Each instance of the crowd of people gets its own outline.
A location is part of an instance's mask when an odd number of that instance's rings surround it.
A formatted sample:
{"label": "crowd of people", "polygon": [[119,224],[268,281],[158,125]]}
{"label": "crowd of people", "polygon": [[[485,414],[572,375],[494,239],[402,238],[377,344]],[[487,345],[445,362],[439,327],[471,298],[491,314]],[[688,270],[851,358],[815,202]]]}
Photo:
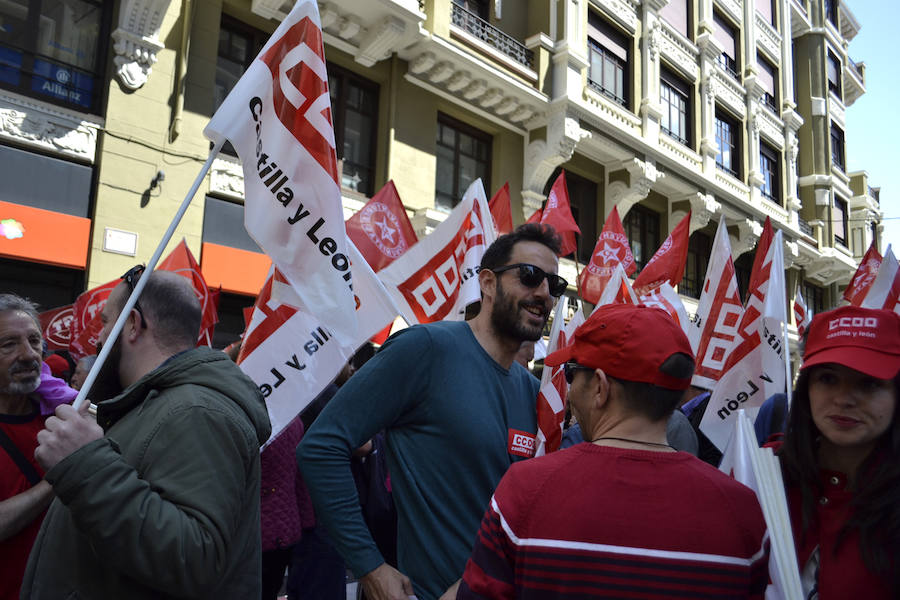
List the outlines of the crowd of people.
{"label": "crowd of people", "polygon": [[[274,600],[286,585],[289,598],[343,598],[346,569],[357,576],[366,599],[679,597],[765,598],[769,577],[770,534],[755,493],[716,468],[719,456],[697,427],[709,392],[690,387],[695,362],[687,337],[667,313],[655,308],[618,304],[600,306],[576,330],[571,344],[543,359],[547,368],[562,367],[569,386],[567,428],[563,449],[534,459],[539,381],[526,367],[555,303],[569,285],[558,274],[559,237],[545,225],[525,224],[487,248],[478,275],[482,296],[479,310],[466,321],[416,325],[397,332],[373,355],[368,351],[260,453],[271,432],[263,396],[225,352],[195,346],[202,313],[189,282],[173,272],[130,270],[102,308],[101,348],[140,277],[149,279],[81,407],[70,405],[93,363],[90,357],[78,363],[68,382],[54,375],[44,353],[36,305],[12,293],[0,295],[0,599],[225,598]],[[890,311],[845,306],[817,315],[812,321],[790,407],[775,397],[766,403],[760,437],[780,458],[805,598],[895,598],[900,596],[900,316]]]}

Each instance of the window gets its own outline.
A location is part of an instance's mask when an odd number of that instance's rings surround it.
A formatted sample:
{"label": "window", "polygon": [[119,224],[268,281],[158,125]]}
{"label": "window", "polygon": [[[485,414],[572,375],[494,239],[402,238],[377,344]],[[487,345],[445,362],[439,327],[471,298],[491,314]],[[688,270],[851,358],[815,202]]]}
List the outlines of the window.
{"label": "window", "polygon": [[626,88],[629,58],[629,42],[625,37],[593,13],[589,12],[589,34],[588,45],[590,65],[589,76],[589,85],[622,106],[626,106],[628,101]]}
{"label": "window", "polygon": [[686,0],[670,0],[663,8],[659,10],[659,16],[666,21],[679,33],[687,38],[691,39],[690,30],[690,25],[689,2]]}
{"label": "window", "polygon": [[490,13],[488,0],[452,0],[453,4],[454,4],[477,16],[483,20],[488,21],[489,19]]}
{"label": "window", "polygon": [[689,239],[687,258],[683,279],[679,285],[679,292],[688,296],[699,299],[701,294],[711,252],[711,237],[701,232],[694,232]]}
{"label": "window", "polygon": [[223,14],[219,32],[219,38],[214,89],[214,111],[218,108],[257,55],[268,37],[265,33],[251,28]]}
{"label": "window", "polygon": [[847,202],[835,196],[834,201],[832,215],[832,227],[835,241],[847,247],[847,233],[848,229],[847,214]]}
{"label": "window", "polygon": [[779,153],[761,140],[760,145],[760,169],[763,180],[761,188],[761,193],[765,198],[774,203],[781,204],[780,197],[780,164]]}
{"label": "window", "polygon": [[776,13],[773,4],[773,0],[756,0],[755,4],[756,10],[763,18],[768,23],[774,26],[775,24],[775,17]]}
{"label": "window", "polygon": [[660,124],[663,132],[685,145],[690,145],[690,125],[689,121],[691,96],[689,87],[683,82],[666,70],[662,70],[660,86],[660,101],[662,105],[662,116]]}
{"label": "window", "polygon": [[660,225],[660,218],[658,213],[641,205],[636,205],[631,208],[623,221],[623,226],[634,257],[638,272],[644,268],[658,248],[660,243],[659,237]]}
{"label": "window", "polygon": [[841,91],[841,63],[837,56],[830,50],[828,52],[827,69],[828,91],[835,94],[839,99],[842,98]]}
{"label": "window", "polygon": [[826,20],[832,23],[836,28],[838,24],[837,14],[837,10],[838,0],[824,0],[824,6],[825,16]]}
{"label": "window", "polygon": [[740,158],[739,127],[737,121],[717,109],[715,117],[716,141],[718,148],[716,159],[716,166],[735,177],[740,179]]}
{"label": "window", "polygon": [[776,82],[777,82],[777,69],[761,56],[757,55],[757,62],[759,69],[759,75],[758,80],[764,90],[761,101],[766,106],[776,113],[778,113],[777,104]]}
{"label": "window", "polygon": [[457,204],[471,182],[478,178],[482,179],[485,190],[491,189],[490,182],[491,160],[491,136],[443,114],[439,114],[437,128],[436,171],[436,181],[435,202],[437,207],[448,210]]}
{"label": "window", "polygon": [[716,61],[736,79],[739,77],[737,72],[738,68],[737,58],[738,38],[737,30],[725,19],[717,13],[714,13],[713,24],[713,35],[715,40],[722,44],[724,51],[717,57]]}
{"label": "window", "polygon": [[[576,236],[578,246],[577,253],[578,259],[583,264],[589,263],[598,236],[597,227],[597,202],[598,186],[595,182],[566,170],[566,182],[572,215],[582,233]],[[560,167],[556,168],[546,183],[543,192],[547,196],[561,171]]]}
{"label": "window", "polygon": [[832,164],[845,172],[845,160],[844,149],[845,145],[844,140],[844,133],[842,129],[832,122],[831,127],[831,154]]}
{"label": "window", "polygon": [[18,92],[54,103],[89,111],[96,111],[102,94],[106,51],[105,42],[108,38],[109,20],[112,4],[94,0],[9,0],[0,4],[0,85]]}
{"label": "window", "polygon": [[371,196],[375,191],[374,181],[378,112],[378,85],[351,72],[329,64],[328,69],[328,82],[331,99],[337,158],[342,161],[342,179],[341,184],[345,188]]}
{"label": "window", "polygon": [[814,315],[820,314],[826,310],[825,297],[825,289],[810,283],[806,281],[802,281],[801,286],[802,294],[808,309]]}

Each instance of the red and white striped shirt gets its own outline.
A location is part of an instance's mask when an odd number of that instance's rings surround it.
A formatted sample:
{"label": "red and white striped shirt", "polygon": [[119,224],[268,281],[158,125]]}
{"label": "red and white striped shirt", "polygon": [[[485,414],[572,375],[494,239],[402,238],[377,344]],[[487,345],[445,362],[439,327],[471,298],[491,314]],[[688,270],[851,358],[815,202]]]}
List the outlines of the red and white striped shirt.
{"label": "red and white striped shirt", "polygon": [[763,598],[768,579],[768,538],[763,514],[752,491],[689,454],[623,449],[583,443],[559,452],[513,465],[499,484],[484,517],[457,599],[494,598],[542,599],[585,598]]}

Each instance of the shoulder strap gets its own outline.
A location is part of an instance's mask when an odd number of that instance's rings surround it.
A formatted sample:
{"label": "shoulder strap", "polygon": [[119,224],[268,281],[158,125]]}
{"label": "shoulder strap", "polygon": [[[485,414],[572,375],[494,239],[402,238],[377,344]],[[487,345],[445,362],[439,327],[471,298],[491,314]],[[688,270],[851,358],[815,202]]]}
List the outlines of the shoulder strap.
{"label": "shoulder strap", "polygon": [[0,428],[0,446],[4,449],[26,478],[31,486],[33,486],[40,482],[42,478],[32,464],[28,461],[24,455],[2,428]]}

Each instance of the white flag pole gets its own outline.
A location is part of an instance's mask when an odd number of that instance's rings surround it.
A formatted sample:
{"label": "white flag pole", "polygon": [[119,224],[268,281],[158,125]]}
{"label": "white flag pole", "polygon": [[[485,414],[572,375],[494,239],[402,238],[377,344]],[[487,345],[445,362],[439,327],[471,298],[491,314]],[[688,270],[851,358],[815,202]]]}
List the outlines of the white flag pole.
{"label": "white flag pole", "polygon": [[[129,314],[134,307],[148,280],[148,276],[141,276],[122,309],[106,341],[72,405],[77,410],[85,399],[122,329]],[[145,275],[152,273],[160,259],[162,253],[173,235],[175,230],[193,199],[200,185],[211,167],[213,161],[224,144],[220,141],[215,143],[208,157],[162,238],[150,260],[145,268]]]}

